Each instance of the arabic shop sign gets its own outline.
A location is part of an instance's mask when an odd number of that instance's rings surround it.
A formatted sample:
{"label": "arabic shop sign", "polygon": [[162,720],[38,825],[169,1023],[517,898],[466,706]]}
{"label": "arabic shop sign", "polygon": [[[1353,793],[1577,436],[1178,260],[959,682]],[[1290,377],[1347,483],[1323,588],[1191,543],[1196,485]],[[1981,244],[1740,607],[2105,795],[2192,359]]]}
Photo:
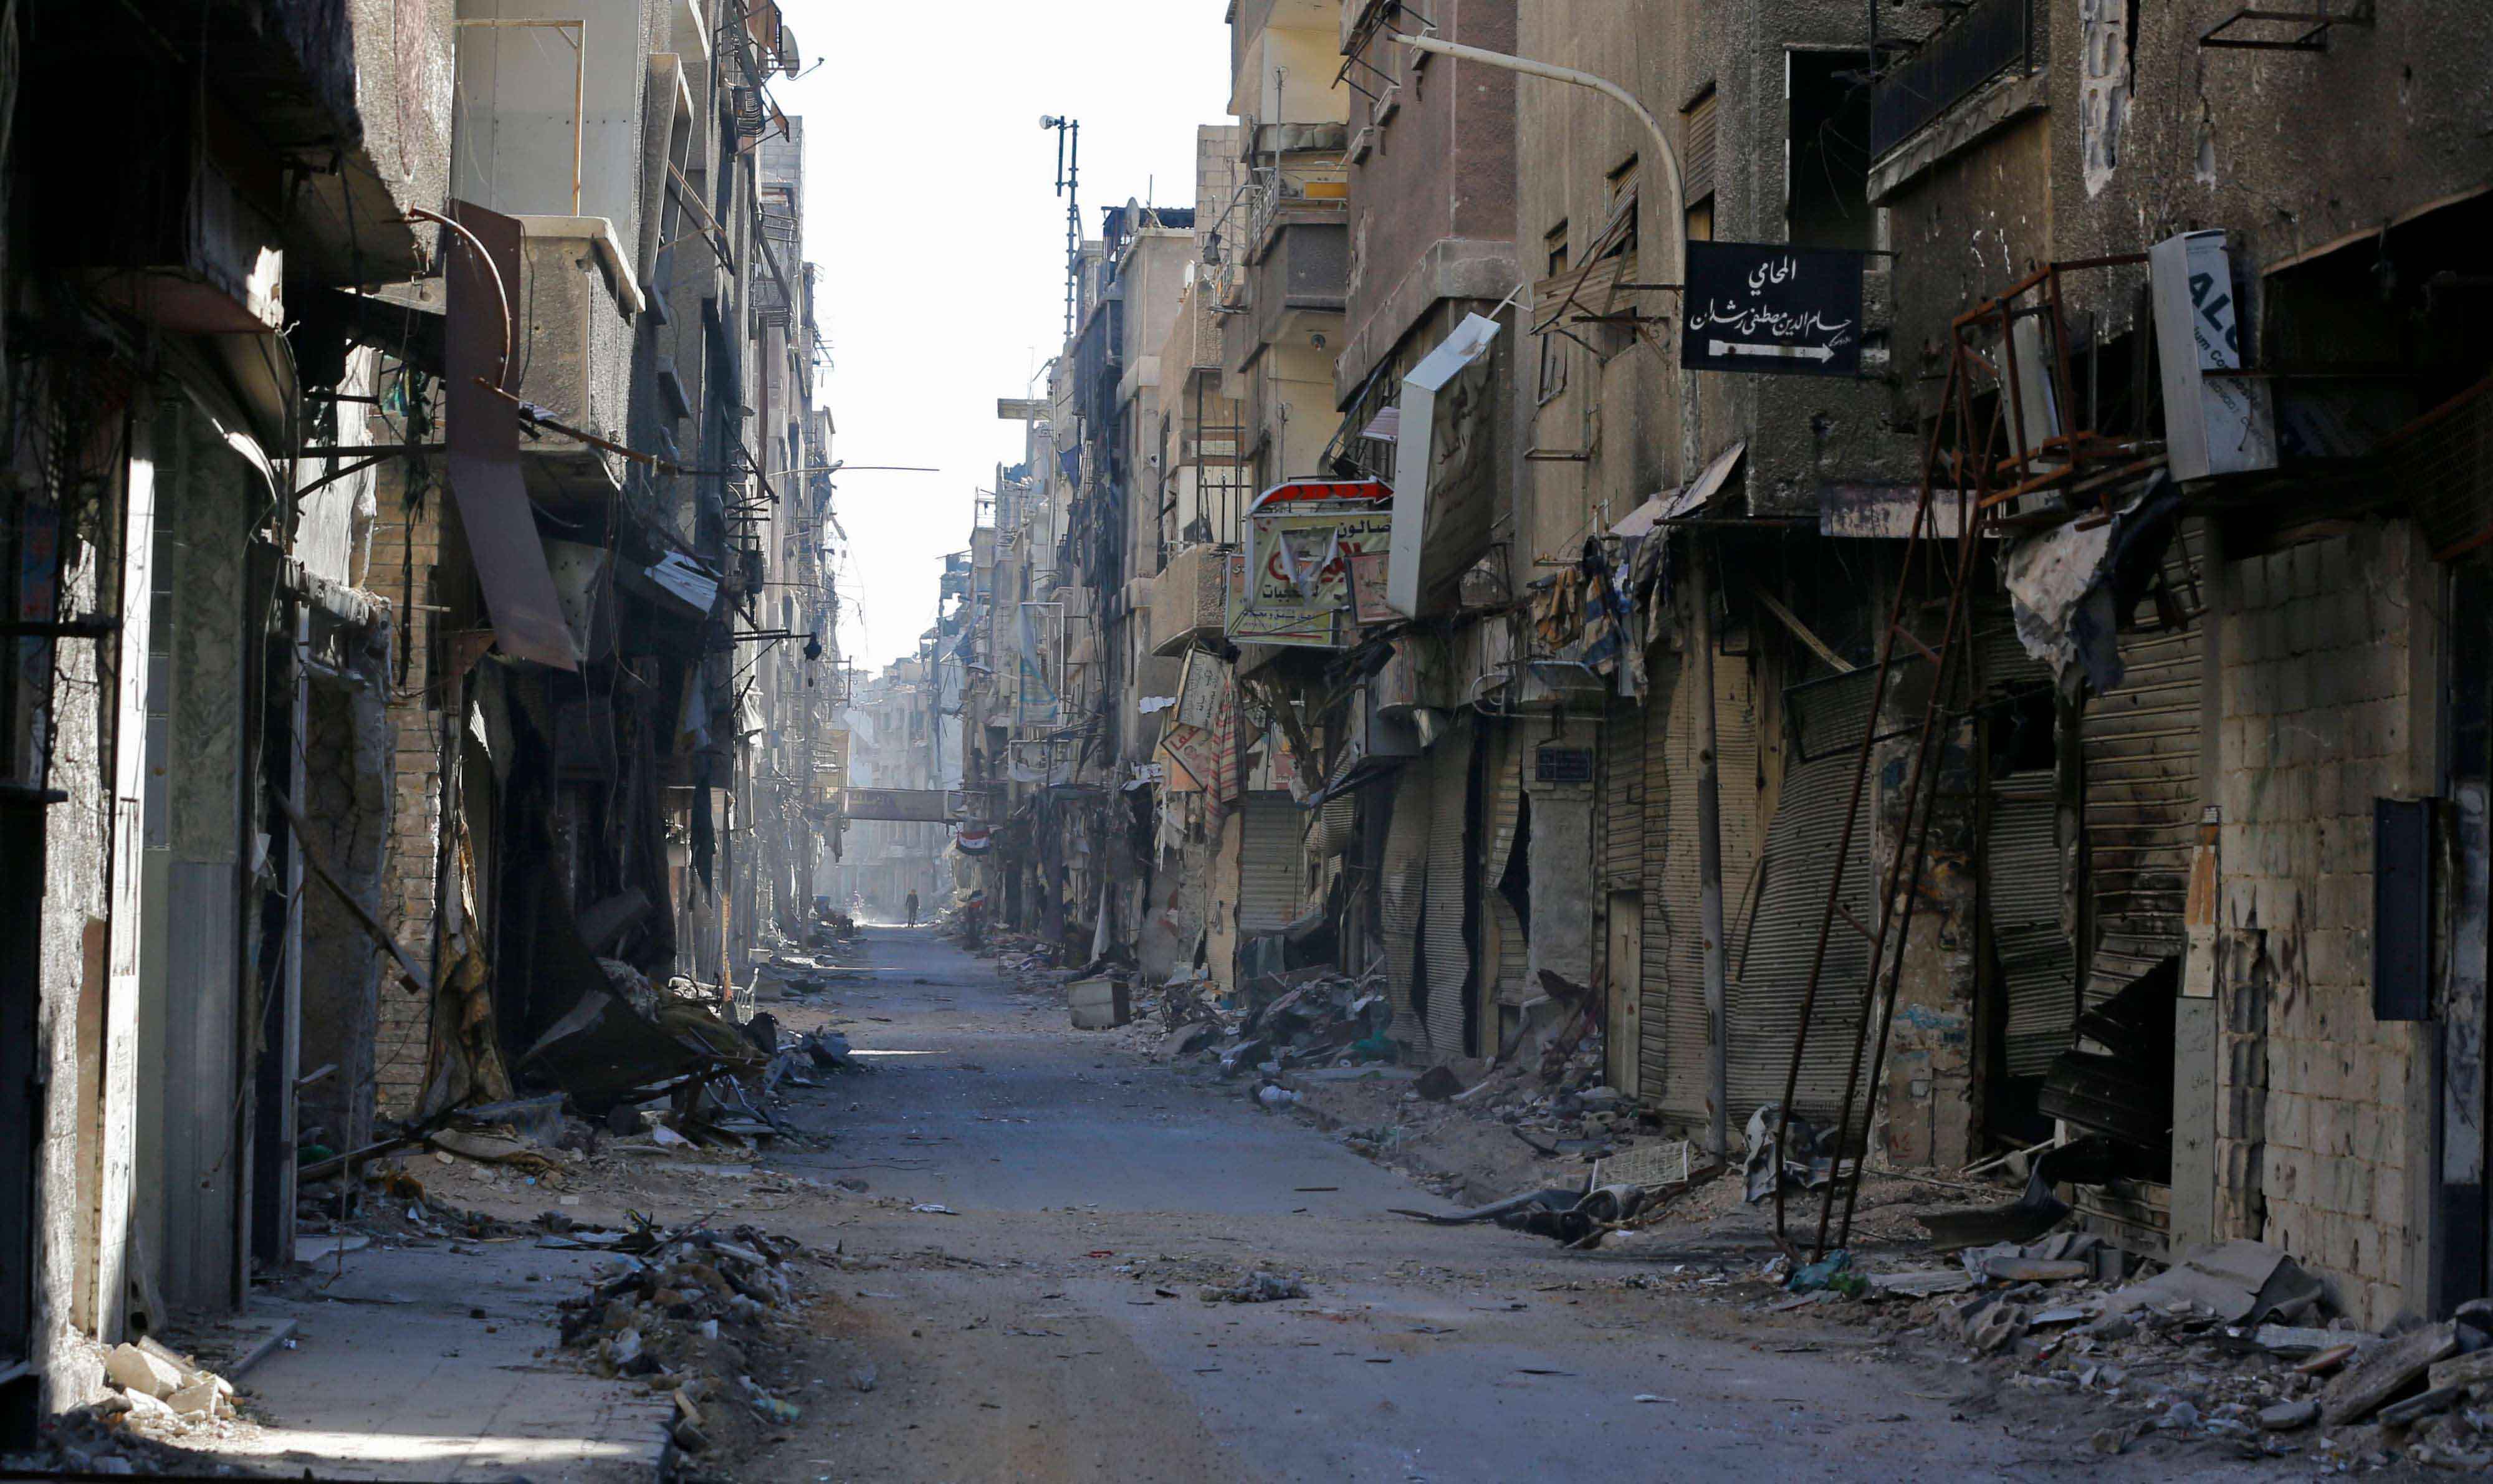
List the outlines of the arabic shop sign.
{"label": "arabic shop sign", "polygon": [[1863,302],[1863,252],[1845,250],[1803,249],[1781,245],[1694,241],[1687,243],[1686,324],[1680,364],[1686,369],[1788,375],[1855,376],[1859,370]]}
{"label": "arabic shop sign", "polygon": [[[1247,550],[1233,562],[1227,633],[1232,642],[1339,649],[1352,642],[1355,620],[1352,567],[1363,557],[1384,555],[1390,546],[1393,518],[1382,484],[1353,486],[1302,484],[1277,487],[1261,499],[1247,516]],[[1323,491],[1326,498],[1276,499],[1302,490]],[[1335,492],[1358,491],[1357,498],[1337,498]]]}

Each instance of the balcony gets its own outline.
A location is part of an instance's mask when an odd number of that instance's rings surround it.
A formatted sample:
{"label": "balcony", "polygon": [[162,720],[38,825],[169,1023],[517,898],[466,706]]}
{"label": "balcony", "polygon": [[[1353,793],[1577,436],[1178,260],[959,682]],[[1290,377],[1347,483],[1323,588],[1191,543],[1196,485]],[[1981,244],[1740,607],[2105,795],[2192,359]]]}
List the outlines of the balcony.
{"label": "balcony", "polygon": [[1161,656],[1177,656],[1197,644],[1217,641],[1225,627],[1226,580],[1231,547],[1201,543],[1175,553],[1151,584],[1148,635],[1152,653]]}
{"label": "balcony", "polygon": [[[523,288],[515,298],[520,318],[515,353],[523,374],[515,394],[573,428],[625,442],[633,319],[646,305],[612,223],[600,217],[524,216],[518,219],[523,230]],[[621,485],[621,461],[570,439],[552,435],[522,444],[531,491],[554,502],[607,500]]]}
{"label": "balcony", "polygon": [[[1872,87],[1870,157],[1877,160],[1994,79],[2012,71],[2030,74],[2037,62],[2033,0],[1972,0],[1900,60],[1882,69]],[[1872,10],[1875,36],[1877,9]]]}

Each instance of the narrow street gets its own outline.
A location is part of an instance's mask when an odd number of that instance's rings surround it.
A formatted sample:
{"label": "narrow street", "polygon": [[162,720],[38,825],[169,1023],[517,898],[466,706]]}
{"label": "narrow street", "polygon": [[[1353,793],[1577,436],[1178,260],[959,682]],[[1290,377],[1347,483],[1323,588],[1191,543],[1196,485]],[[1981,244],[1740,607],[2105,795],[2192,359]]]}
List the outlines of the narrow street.
{"label": "narrow street", "polygon": [[[1487,1227],[1434,1227],[1388,1214],[1388,1207],[1442,1205],[1402,1175],[1356,1156],[1301,1120],[1257,1110],[1226,1085],[1109,1049],[1107,1037],[1066,1029],[1065,1012],[923,929],[869,928],[874,978],[832,1010],[776,1009],[788,1029],[839,1026],[878,1072],[791,1096],[795,1121],[831,1136],[825,1150],[766,1155],[771,1167],[866,1182],[877,1202],[842,1206],[829,1230],[792,1233],[866,1265],[838,1275],[813,1316],[817,1349],[791,1362],[812,1397],[796,1436],[736,1470],[755,1479],[1515,1479],[1616,1473],[1664,1478],[2204,1476],[2171,1453],[2093,1458],[2082,1413],[2042,1411],[1967,1370],[1871,1357],[1866,1335],[1637,1289],[1637,1278],[1673,1259],[1560,1252],[1539,1239]],[[1305,1282],[1307,1297],[1273,1303],[1207,1303],[1202,1292],[1259,1271]]]}
{"label": "narrow street", "polygon": [[2493,1478],[2493,0],[1113,0],[933,8],[758,0],[0,0],[0,1474],[487,1484],[1083,1481]]}

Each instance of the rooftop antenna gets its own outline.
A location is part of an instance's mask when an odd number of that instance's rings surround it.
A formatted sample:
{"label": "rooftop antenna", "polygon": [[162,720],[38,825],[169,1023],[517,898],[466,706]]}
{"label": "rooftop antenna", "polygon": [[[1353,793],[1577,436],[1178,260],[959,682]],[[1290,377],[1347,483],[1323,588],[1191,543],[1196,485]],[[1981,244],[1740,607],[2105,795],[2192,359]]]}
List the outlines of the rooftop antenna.
{"label": "rooftop antenna", "polygon": [[1080,262],[1081,224],[1078,201],[1079,121],[1064,117],[1041,115],[1040,127],[1057,133],[1058,154],[1055,193],[1067,200],[1066,284],[1064,335],[1069,342],[1075,330],[1075,311]]}

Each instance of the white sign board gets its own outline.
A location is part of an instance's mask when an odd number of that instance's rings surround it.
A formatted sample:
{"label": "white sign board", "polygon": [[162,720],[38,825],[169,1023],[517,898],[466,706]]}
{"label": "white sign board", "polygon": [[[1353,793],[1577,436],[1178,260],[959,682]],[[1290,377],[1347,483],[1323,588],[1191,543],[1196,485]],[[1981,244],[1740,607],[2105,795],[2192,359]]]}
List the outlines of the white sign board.
{"label": "white sign board", "polygon": [[1421,558],[1427,515],[1438,468],[1455,439],[1441,436],[1439,395],[1456,378],[1487,354],[1501,326],[1493,318],[1472,314],[1404,378],[1399,409],[1396,469],[1397,497],[1393,507],[1386,597],[1388,607],[1406,618],[1417,616],[1420,598]]}

